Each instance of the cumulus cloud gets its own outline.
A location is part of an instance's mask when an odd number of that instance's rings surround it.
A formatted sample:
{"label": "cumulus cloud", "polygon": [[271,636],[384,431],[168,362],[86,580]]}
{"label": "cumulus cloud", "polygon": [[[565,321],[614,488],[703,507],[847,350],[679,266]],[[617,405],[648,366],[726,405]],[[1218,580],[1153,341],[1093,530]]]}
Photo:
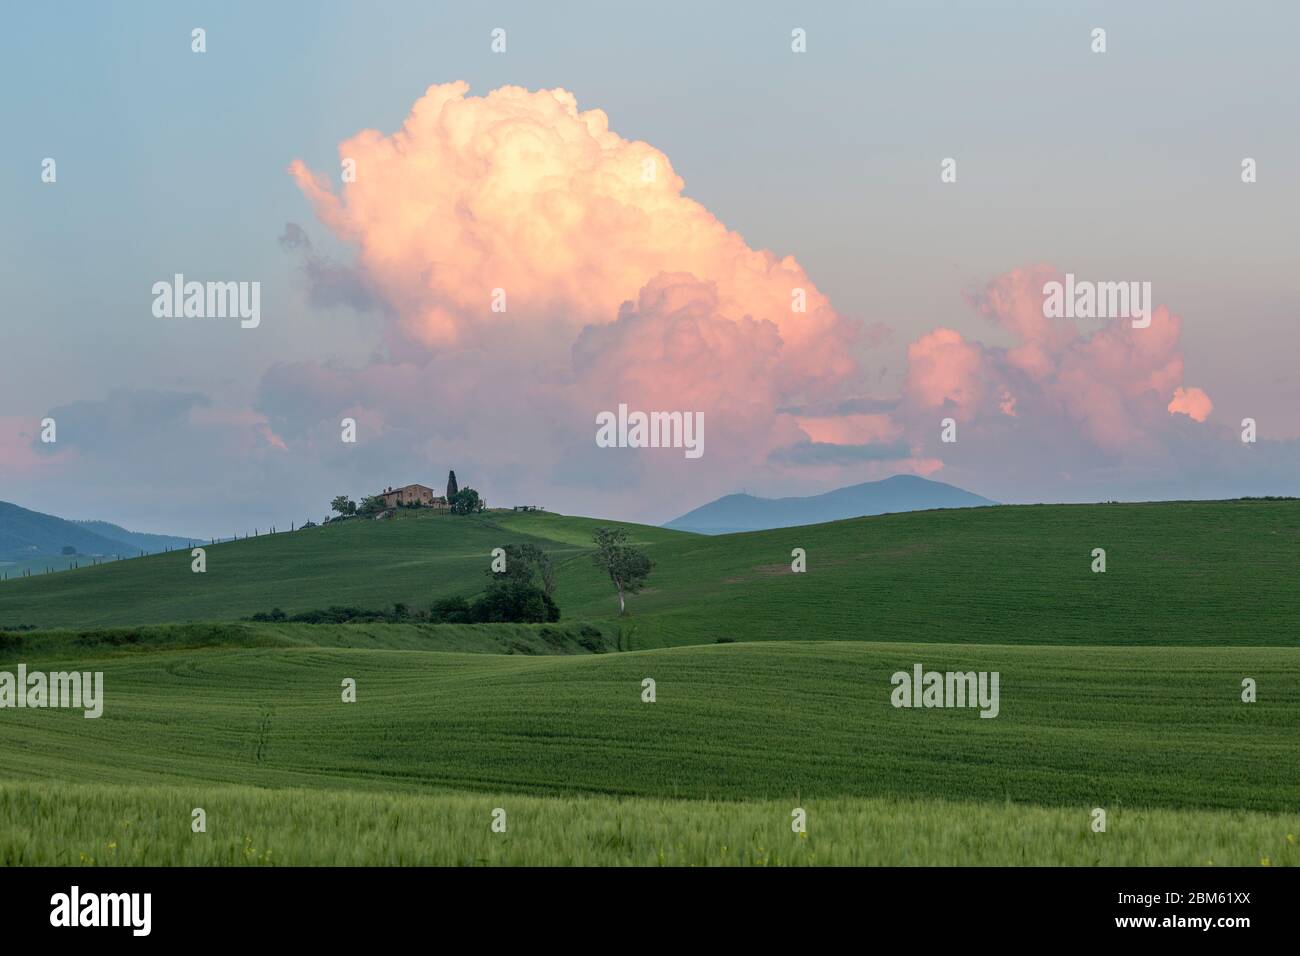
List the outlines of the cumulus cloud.
{"label": "cumulus cloud", "polygon": [[[389,361],[373,371],[277,368],[266,376],[257,406],[290,439],[348,407],[374,414],[378,429],[391,431],[413,406],[425,412],[417,431],[430,455],[498,427],[515,455],[534,452],[533,467],[569,481],[579,461],[587,483],[605,475],[611,485],[627,486],[630,466],[608,451],[594,459],[594,415],[624,403],[636,409],[703,411],[707,424],[707,458],[692,473],[702,488],[723,492],[767,469],[782,470],[793,459],[769,453],[815,439],[789,407],[843,403],[860,390],[860,350],[887,341],[888,329],[841,316],[794,258],[754,249],[683,192],[684,184],[662,151],[614,134],[601,110],[581,111],[570,92],[505,87],[475,98],[463,82],[431,87],[392,136],[366,130],[340,144],[339,156],[356,160],[356,179],[334,191],[328,179],[296,160],[289,169],[325,227],[355,247],[358,280],[393,318]],[[666,455],[637,456],[633,482],[654,485],[682,466]],[[281,243],[314,256],[304,231],[288,227]],[[446,422],[458,422],[463,434],[452,435]],[[874,451],[853,460],[888,458]]]}
{"label": "cumulus cloud", "polygon": [[1205,422],[1213,408],[1213,403],[1207,394],[1198,387],[1184,388],[1180,386],[1175,389],[1174,395],[1166,409],[1172,414],[1184,414],[1198,422]]}
{"label": "cumulus cloud", "polygon": [[1181,319],[1162,306],[1155,307],[1148,328],[1134,328],[1129,318],[1112,318],[1095,330],[1085,331],[1076,320],[1043,317],[1044,283],[1063,279],[1054,267],[1043,265],[1010,271],[990,281],[985,288],[967,296],[968,302],[990,322],[1012,337],[1014,345],[999,349],[968,340],[955,330],[940,327],[909,345],[904,399],[912,410],[946,410],[959,422],[1020,416],[1020,411],[1030,407],[1056,421],[1056,426],[1102,452],[1119,452],[1139,442],[1157,440],[1163,423],[1151,414],[1153,407],[1174,411],[1174,403],[1198,421],[1204,421],[1211,408],[1208,396],[1198,388],[1186,389],[1182,383],[1184,364],[1180,345]]}
{"label": "cumulus cloud", "polygon": [[[407,339],[434,347],[480,343],[484,328],[496,324],[544,326],[551,332],[613,322],[623,302],[635,301],[648,281],[661,274],[688,274],[714,285],[719,314],[774,324],[787,351],[778,385],[788,393],[852,380],[858,372],[851,347],[859,327],[839,316],[794,258],[752,249],[699,203],[683,195],[684,184],[662,151],[611,132],[607,116],[598,109],[580,111],[573,95],[562,89],[535,91],[505,86],[482,97],[469,96],[467,83],[431,86],[415,104],[400,130],[389,136],[368,129],[340,144],[339,156],[356,160],[356,180],[335,193],[326,178],[296,160],[289,169],[324,224],[357,246],[359,266],[372,290],[393,310]],[[506,311],[492,311],[496,289],[504,290]],[[796,289],[803,290],[805,312],[792,310]]]}
{"label": "cumulus cloud", "polygon": [[[1184,381],[1180,318],[1159,305],[1143,330],[1120,318],[1093,328],[1043,315],[1043,284],[1063,277],[1050,264],[1010,270],[966,298],[1012,344],[989,346],[948,327],[934,328],[907,345],[905,378],[897,397],[870,396],[861,361],[863,350],[889,341],[890,329],[839,314],[794,258],[752,248],[682,190],[685,186],[662,151],[616,134],[601,110],[580,110],[572,93],[504,87],[477,98],[463,82],[429,87],[394,134],[365,130],[339,144],[339,158],[355,160],[356,180],[340,186],[296,160],[289,170],[325,227],[356,250],[355,265],[320,264],[303,229],[288,227],[282,243],[309,257],[308,279],[332,302],[338,287],[359,289],[390,318],[388,358],[358,369],[280,365],[268,371],[256,404],[277,436],[333,460],[337,415],[351,414],[392,454],[426,469],[468,459],[514,493],[550,486],[565,506],[587,511],[636,500],[640,517],[676,506],[666,490],[689,478],[699,499],[744,485],[825,485],[900,472],[950,472],[997,496],[989,475],[1037,476],[1047,498],[1063,482],[1095,486],[1117,471],[1169,468],[1174,449],[1196,440],[1177,426],[1209,427],[1210,396]],[[707,452],[699,463],[660,451],[630,455],[594,447],[594,415],[618,407],[705,412]],[[963,438],[953,446],[938,441],[940,417],[960,422]],[[580,489],[581,504],[564,499],[565,489]]]}
{"label": "cumulus cloud", "polygon": [[904,388],[905,397],[912,406],[924,409],[940,409],[952,413],[957,420],[968,421],[985,409],[990,397],[990,378],[996,377],[996,369],[988,367],[986,350],[978,343],[967,341],[956,330],[938,327],[907,346],[908,372]]}
{"label": "cumulus cloud", "polygon": [[[943,458],[946,481],[966,481],[1003,500],[1074,500],[1143,493],[1134,489],[1154,488],[1194,469],[1194,459],[1235,467],[1228,430],[1210,428],[1211,399],[1202,389],[1185,384],[1180,318],[1163,305],[1153,308],[1149,327],[1134,328],[1129,318],[1109,319],[1089,329],[1081,321],[1043,317],[1044,284],[1064,278],[1049,264],[1010,270],[965,296],[969,305],[1012,341],[1008,346],[990,346],[943,327],[923,335],[908,347],[908,367],[896,419],[921,446],[913,451]],[[960,426],[956,444],[940,442],[939,418],[952,417]],[[1190,432],[1171,419],[1171,412],[1188,416]]]}
{"label": "cumulus cloud", "polygon": [[[1300,444],[1266,441],[1244,447],[1204,390],[1185,381],[1180,318],[1161,304],[1144,330],[1121,318],[1097,325],[1044,317],[1042,285],[1063,278],[1050,264],[1013,269],[967,295],[965,302],[996,329],[995,346],[940,324],[905,345],[906,366],[898,394],[880,395],[864,369],[865,351],[891,341],[889,326],[840,314],[795,258],[751,247],[685,191],[668,157],[651,145],[619,136],[599,109],[581,110],[570,92],[506,87],[474,97],[463,82],[429,87],[395,133],[365,130],[339,144],[338,157],[355,162],[356,180],[335,186],[337,164],[320,174],[298,159],[288,170],[326,231],[352,251],[326,255],[301,224],[285,223],[279,245],[300,260],[310,305],[370,312],[382,335],[368,361],[278,362],[265,369],[254,397],[129,389],[57,409],[59,446],[37,444],[38,413],[0,419],[0,476],[50,501],[73,497],[98,513],[158,527],[169,506],[179,516],[207,501],[234,503],[243,526],[321,506],[336,493],[362,494],[408,480],[437,484],[450,467],[497,505],[528,501],[568,512],[661,520],[742,486],[773,494],[809,493],[902,472],[935,475],[1001,500],[1082,500],[1125,496],[1295,492]],[[595,446],[596,415],[624,404],[642,411],[703,412],[706,455],[694,461],[671,449],[608,449]],[[940,442],[940,421],[951,416],[960,426],[956,444]],[[344,417],[357,421],[357,445],[339,441]],[[115,481],[86,490],[84,476],[103,473]]]}

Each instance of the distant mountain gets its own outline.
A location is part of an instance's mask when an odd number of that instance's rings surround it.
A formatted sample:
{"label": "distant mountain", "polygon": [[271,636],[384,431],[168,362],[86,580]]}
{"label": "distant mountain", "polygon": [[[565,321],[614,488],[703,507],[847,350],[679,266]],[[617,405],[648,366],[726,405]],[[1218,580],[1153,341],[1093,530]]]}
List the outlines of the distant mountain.
{"label": "distant mountain", "polygon": [[124,557],[136,556],[140,551],[157,552],[169,548],[186,547],[193,539],[162,535],[133,533],[110,523],[98,521],[72,521],[26,509],[8,502],[0,502],[0,559],[9,560],[49,556],[62,557],[64,548],[74,548],[77,554],[100,556],[120,555]]}
{"label": "distant mountain", "polygon": [[942,508],[959,508],[993,505],[998,503],[948,484],[908,475],[899,475],[880,481],[864,483],[813,496],[769,499],[743,494],[725,496],[668,522],[664,527],[704,534],[720,534],[813,524],[861,516]]}
{"label": "distant mountain", "polygon": [[74,521],[73,523],[111,540],[123,542],[148,553],[158,552],[170,548],[174,549],[188,547],[192,543],[201,543],[201,539],[147,533],[133,532],[111,523],[100,521]]}

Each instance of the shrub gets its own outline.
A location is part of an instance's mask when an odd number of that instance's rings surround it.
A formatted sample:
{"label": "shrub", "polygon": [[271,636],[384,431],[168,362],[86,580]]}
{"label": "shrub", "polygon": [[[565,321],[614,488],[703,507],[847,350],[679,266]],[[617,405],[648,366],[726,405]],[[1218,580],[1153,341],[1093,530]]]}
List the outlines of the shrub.
{"label": "shrub", "polygon": [[356,621],[371,622],[384,620],[389,616],[384,612],[365,609],[354,606],[333,605],[324,610],[312,610],[293,615],[289,620],[293,622],[320,624],[332,624],[347,623]]}
{"label": "shrub", "polygon": [[475,601],[472,607],[472,621],[486,623],[542,623],[559,621],[560,611],[554,600],[541,589],[521,582],[505,580],[492,583],[482,596]]}
{"label": "shrub", "polygon": [[107,645],[115,647],[137,644],[143,639],[143,634],[133,630],[108,630],[106,631],[89,631],[81,632],[77,638],[77,643],[82,646],[96,646]]}
{"label": "shrub", "polygon": [[578,639],[579,645],[585,649],[593,653],[603,653],[608,649],[603,636],[598,630],[588,627],[584,627],[580,632]]}
{"label": "shrub", "polygon": [[429,613],[430,620],[435,623],[453,623],[457,624],[472,623],[472,610],[466,598],[459,596],[453,596],[436,601],[432,606]]}

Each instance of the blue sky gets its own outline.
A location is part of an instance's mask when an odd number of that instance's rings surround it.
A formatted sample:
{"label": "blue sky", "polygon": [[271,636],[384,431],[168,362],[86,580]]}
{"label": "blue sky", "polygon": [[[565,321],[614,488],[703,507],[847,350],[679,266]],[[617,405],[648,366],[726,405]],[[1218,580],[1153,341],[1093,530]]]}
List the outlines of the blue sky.
{"label": "blue sky", "polygon": [[[254,409],[268,368],[278,362],[357,367],[393,353],[384,312],[310,307],[303,294],[302,264],[276,242],[287,223],[300,223],[320,251],[346,264],[354,253],[322,224],[285,169],[296,158],[319,170],[336,162],[338,144],[364,128],[392,134],[429,85],[464,79],[475,97],[505,85],[572,91],[581,109],[602,109],[623,139],[646,141],[669,156],[689,195],[755,248],[793,256],[842,315],[891,328],[890,339],[863,357],[863,393],[890,396],[906,386],[908,344],[940,325],[993,347],[1011,343],[962,297],[1009,270],[1042,262],[1083,275],[1146,279],[1183,322],[1180,346],[1188,382],[1209,392],[1222,428],[1249,414],[1269,420],[1271,439],[1300,438],[1295,215],[1300,206],[1300,79],[1294,47],[1300,15],[1291,3],[847,4],[526,4],[346,3],[66,4],[6,10],[0,41],[6,156],[0,183],[0,276],[5,308],[0,378],[0,420],[37,422],[50,409],[100,402],[123,388],[200,395],[216,410]],[[206,455],[180,439],[156,450],[156,472],[178,483],[144,494],[134,470],[150,446],[108,444],[79,456],[76,468],[9,469],[0,497],[34,508],[181,533],[222,533],[235,513],[264,524],[318,515],[329,487],[445,476],[441,459],[415,456],[389,481],[384,462],[345,470],[308,455],[278,478],[302,483],[302,496],[264,493],[270,476],[215,457],[202,463],[203,482],[165,460]],[[178,272],[261,281],[265,322],[254,336],[221,325],[161,325],[148,310],[150,284]],[[1063,487],[1010,479],[991,458],[940,477],[1004,501],[1109,498],[1106,478]],[[1199,486],[1184,464],[1120,487],[1129,495],[1281,491],[1286,470],[1233,471]],[[722,473],[701,484],[701,495],[742,485],[773,494],[812,493],[871,474]],[[592,498],[590,510],[663,521],[705,499],[674,506],[632,490]],[[520,466],[497,492],[582,508],[557,479]],[[938,183],[937,162],[958,157],[957,189]],[[1259,183],[1239,182],[1241,157],[1258,158]],[[791,27],[808,30],[808,54],[790,55]],[[507,28],[508,53],[490,53],[489,30]],[[1107,28],[1108,52],[1090,53],[1089,31]],[[40,183],[40,161],[57,159],[58,184]],[[190,52],[190,29],[206,28],[208,53]]]}

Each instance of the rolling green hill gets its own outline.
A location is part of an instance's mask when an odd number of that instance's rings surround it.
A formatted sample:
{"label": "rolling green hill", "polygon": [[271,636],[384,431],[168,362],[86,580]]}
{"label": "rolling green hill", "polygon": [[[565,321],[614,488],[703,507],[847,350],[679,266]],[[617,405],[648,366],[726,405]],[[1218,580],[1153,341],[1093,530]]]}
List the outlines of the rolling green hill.
{"label": "rolling green hill", "polygon": [[[1138,505],[1000,507],[901,514],[713,538],[627,525],[657,563],[649,585],[619,620],[614,592],[587,557],[592,530],[608,522],[546,514],[408,515],[389,521],[357,521],[209,547],[207,574],[193,574],[184,551],[0,584],[0,624],[42,624],[43,630],[0,632],[0,667],[104,672],[104,716],[91,721],[70,710],[0,710],[0,863],[925,863],[1295,863],[1299,796],[1300,657],[1295,595],[1300,592],[1300,501],[1243,501]],[[559,625],[296,624],[241,621],[256,610],[412,604],[482,589],[492,547],[535,541],[558,561]],[[929,670],[998,671],[1002,687],[997,719],[981,719],[975,709],[894,709],[890,675],[919,663]],[[493,840],[486,814],[510,807],[510,838]],[[192,806],[210,810],[210,832],[198,838],[187,827]],[[809,833],[791,834],[788,814],[796,805],[810,810]],[[1104,835],[1088,827],[1095,806],[1113,815]],[[790,573],[790,550],[807,550],[807,573]],[[1091,573],[1092,548],[1107,549],[1107,573]],[[356,680],[357,702],[341,702],[343,679]],[[1257,682],[1258,702],[1241,701],[1245,677]],[[656,681],[656,702],[642,702],[644,678]]]}
{"label": "rolling green hill", "polygon": [[[657,563],[646,591],[631,599],[630,646],[642,648],[735,640],[854,640],[1048,644],[1295,645],[1300,643],[1296,596],[1300,591],[1300,501],[1239,501],[1073,506],[1006,506],[886,515],[797,528],[708,537],[636,525],[627,526]],[[0,583],[0,626],[80,627],[243,618],[278,606],[290,613],[339,603],[381,608],[398,601],[422,608],[438,597],[481,590],[492,547],[530,540],[551,551],[560,566],[557,599],[567,620],[613,620],[618,609],[614,591],[585,555],[593,528],[612,523],[550,514],[492,513],[471,517],[420,515],[392,521],[356,521],[209,547],[207,574],[191,574],[189,553],[180,552]],[[791,574],[791,551],[798,546],[807,552],[807,573]],[[1091,573],[1091,551],[1106,549],[1107,573]]]}
{"label": "rolling green hill", "polygon": [[[61,573],[0,583],[0,627],[33,624],[44,627],[126,625],[188,621],[234,620],[278,606],[288,612],[321,608],[334,604],[381,608],[399,601],[424,607],[440,596],[477,592],[484,587],[492,548],[529,540],[553,552],[557,561],[569,560],[585,548],[595,527],[614,523],[541,514],[524,521],[508,514],[457,516],[407,513],[385,521],[355,520],[293,532],[262,536],[207,546],[207,573],[192,573],[190,551],[179,551]],[[636,540],[647,543],[690,535],[631,524]]]}
{"label": "rolling green hill", "polygon": [[[714,800],[891,797],[1064,805],[1294,810],[1300,800],[1295,747],[1300,717],[1299,650],[1268,648],[1051,648],[822,642],[770,642],[599,655],[539,657],[305,646],[69,651],[40,657],[47,669],[101,670],[105,676],[104,716],[90,721],[70,710],[8,710],[0,743],[0,779],[379,790],[594,794]],[[974,709],[906,710],[890,706],[890,675],[918,663],[939,670],[997,670],[1001,675],[1000,715],[983,720]],[[1245,675],[1258,681],[1261,702],[1247,706],[1239,697]],[[342,679],[356,680],[357,702],[341,702]],[[656,703],[640,699],[646,676],[657,681]]]}

